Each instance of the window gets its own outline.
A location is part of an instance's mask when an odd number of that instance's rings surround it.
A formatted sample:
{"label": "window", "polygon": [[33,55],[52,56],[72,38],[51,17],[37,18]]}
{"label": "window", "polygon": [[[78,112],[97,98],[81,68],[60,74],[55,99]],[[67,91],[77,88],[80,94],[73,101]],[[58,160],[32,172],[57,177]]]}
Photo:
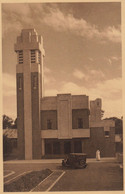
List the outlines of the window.
{"label": "window", "polygon": [[52,147],[51,143],[45,143],[45,154],[52,154]]}
{"label": "window", "polygon": [[38,51],[38,63],[41,63],[41,53],[42,52]]}
{"label": "window", "polygon": [[49,118],[47,121],[47,129],[52,129],[52,122]]}
{"label": "window", "polygon": [[31,63],[35,63],[36,61],[36,55],[35,50],[31,50]]}
{"label": "window", "polygon": [[82,118],[78,118],[78,128],[83,128],[83,119]]}
{"label": "window", "polygon": [[105,137],[109,137],[109,131],[105,131]]}
{"label": "window", "polygon": [[35,76],[33,76],[33,88],[36,89],[37,87],[37,77]]}
{"label": "window", "polygon": [[23,89],[22,88],[22,79],[23,78],[19,77],[19,90]]}
{"label": "window", "polygon": [[74,142],[74,152],[77,153],[82,153],[82,142],[79,140],[78,140]]}
{"label": "window", "polygon": [[23,64],[23,51],[22,50],[18,52],[18,60],[19,64]]}
{"label": "window", "polygon": [[60,142],[53,142],[53,154],[60,154]]}

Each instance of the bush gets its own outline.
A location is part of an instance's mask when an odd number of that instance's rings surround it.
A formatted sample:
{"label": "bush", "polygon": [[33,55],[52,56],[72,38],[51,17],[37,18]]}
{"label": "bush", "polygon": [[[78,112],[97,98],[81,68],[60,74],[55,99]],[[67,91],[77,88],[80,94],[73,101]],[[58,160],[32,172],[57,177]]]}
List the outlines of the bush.
{"label": "bush", "polygon": [[22,192],[29,191],[35,187],[43,180],[53,172],[49,169],[43,169],[45,170],[38,171],[34,171],[27,174],[21,177],[13,182],[9,184],[4,185],[4,192]]}
{"label": "bush", "polygon": [[6,156],[8,156],[12,151],[12,146],[11,139],[8,138],[7,135],[3,135],[3,156],[5,160]]}

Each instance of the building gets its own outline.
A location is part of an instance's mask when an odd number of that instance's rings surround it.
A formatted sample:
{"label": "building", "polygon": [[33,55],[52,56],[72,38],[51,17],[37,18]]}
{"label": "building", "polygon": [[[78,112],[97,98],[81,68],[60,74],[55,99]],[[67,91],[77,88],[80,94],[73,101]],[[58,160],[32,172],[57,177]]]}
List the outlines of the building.
{"label": "building", "polygon": [[89,97],[85,95],[57,94],[57,96],[51,97],[44,97],[44,88],[43,81],[44,77],[43,70],[43,60],[45,53],[43,46],[43,41],[42,37],[38,35],[35,29],[24,29],[19,37],[17,37],[17,41],[15,45],[15,50],[17,54],[17,63],[16,67],[17,79],[17,104],[18,146],[19,159],[39,159],[42,157],[50,158],[55,157],[61,157],[71,152],[86,152],[89,157],[95,157],[95,153],[98,148],[101,152],[101,156],[106,157],[115,155],[115,125],[114,121],[108,120],[101,120],[101,113],[102,115],[101,106],[101,99],[97,99],[94,101],[89,102]]}

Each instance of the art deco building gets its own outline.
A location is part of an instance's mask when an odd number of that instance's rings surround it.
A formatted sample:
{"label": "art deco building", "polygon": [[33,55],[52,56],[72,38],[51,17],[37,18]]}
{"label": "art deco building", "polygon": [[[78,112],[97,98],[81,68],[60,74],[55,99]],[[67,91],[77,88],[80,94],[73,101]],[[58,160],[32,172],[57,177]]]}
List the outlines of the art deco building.
{"label": "art deco building", "polygon": [[61,157],[71,152],[83,152],[87,153],[88,157],[95,157],[95,153],[98,148],[101,152],[101,156],[114,156],[115,152],[115,127],[114,121],[108,120],[101,120],[101,99],[97,99],[94,101],[89,102],[89,97],[85,95],[57,94],[57,96],[51,97],[46,97],[43,95],[44,91],[43,79],[44,75],[43,70],[43,60],[45,53],[43,46],[43,41],[42,37],[38,35],[35,29],[24,29],[19,37],[17,37],[17,41],[15,45],[15,50],[17,54],[17,63],[16,67],[17,79],[17,115],[18,133],[17,137],[18,141],[18,151],[20,159],[39,159],[42,157],[50,158],[57,157]]}

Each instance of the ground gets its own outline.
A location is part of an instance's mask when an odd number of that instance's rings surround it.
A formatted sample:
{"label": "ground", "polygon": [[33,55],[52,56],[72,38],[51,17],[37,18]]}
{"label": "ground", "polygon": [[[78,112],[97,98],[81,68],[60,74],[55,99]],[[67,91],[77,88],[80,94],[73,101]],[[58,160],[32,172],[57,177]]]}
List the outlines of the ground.
{"label": "ground", "polygon": [[[22,174],[29,171],[38,170],[48,168],[54,171],[55,172],[38,187],[33,191],[87,191],[113,191],[123,190],[123,172],[118,163],[114,160],[101,161],[97,162],[95,160],[91,161],[88,161],[88,163],[87,168],[83,169],[66,169],[61,167],[61,160],[46,160],[42,160],[41,162],[39,161],[28,163],[30,162],[5,162],[4,165],[4,183],[10,183],[13,181]],[[8,174],[11,173],[10,175]]]}

